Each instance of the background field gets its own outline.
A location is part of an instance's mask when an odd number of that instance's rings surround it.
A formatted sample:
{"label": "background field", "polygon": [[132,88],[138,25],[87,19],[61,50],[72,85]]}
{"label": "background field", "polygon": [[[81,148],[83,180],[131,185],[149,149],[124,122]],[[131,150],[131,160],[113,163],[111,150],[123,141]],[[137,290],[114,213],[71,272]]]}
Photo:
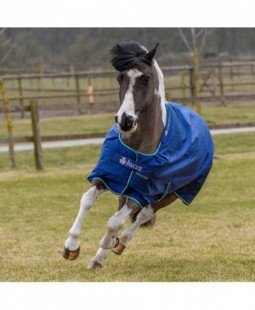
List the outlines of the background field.
{"label": "background field", "polygon": [[[104,133],[113,125],[115,112],[111,113],[107,113],[91,115],[68,116],[41,118],[40,122],[41,132],[41,136],[48,136],[66,134],[75,134]],[[251,124],[255,124],[255,103],[242,103],[244,104],[229,106],[203,106],[203,117],[206,119],[207,123],[210,127],[215,127],[219,126],[221,127],[234,125],[245,126]],[[14,125],[13,133],[14,137],[32,137],[31,120],[29,119],[21,119],[17,118],[13,120],[13,127]],[[0,121],[0,140],[7,137],[5,121]],[[195,110],[195,108],[191,106],[188,107]]]}
{"label": "background field", "polygon": [[[254,133],[214,136],[216,151],[213,169],[203,189],[190,207],[185,206],[179,202],[159,212],[157,222],[153,229],[140,229],[121,257],[110,253],[102,270],[91,271],[86,269],[86,262],[94,256],[104,231],[107,220],[116,211],[117,197],[107,192],[98,199],[95,206],[85,221],[81,236],[81,255],[75,262],[65,261],[61,256],[61,251],[69,229],[77,213],[82,192],[88,188],[89,184],[85,179],[95,163],[100,151],[100,146],[78,147],[49,150],[45,150],[45,171],[37,173],[31,165],[33,158],[32,152],[17,152],[18,169],[14,171],[1,167],[0,180],[0,241],[1,245],[0,268],[0,281],[255,281],[254,209],[255,199],[255,167],[254,162],[255,152]],[[0,154],[0,165],[8,160],[7,154]]]}

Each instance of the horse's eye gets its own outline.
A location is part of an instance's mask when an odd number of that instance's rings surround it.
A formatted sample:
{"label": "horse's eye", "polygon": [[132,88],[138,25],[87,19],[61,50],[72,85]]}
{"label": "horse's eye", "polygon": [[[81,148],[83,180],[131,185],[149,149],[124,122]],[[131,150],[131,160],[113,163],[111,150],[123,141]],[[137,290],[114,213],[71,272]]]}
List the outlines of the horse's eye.
{"label": "horse's eye", "polygon": [[123,81],[124,75],[122,74],[118,74],[117,79],[117,80],[119,83],[119,84]]}
{"label": "horse's eye", "polygon": [[148,85],[150,79],[150,75],[146,74],[143,74],[140,78],[141,81],[144,85]]}

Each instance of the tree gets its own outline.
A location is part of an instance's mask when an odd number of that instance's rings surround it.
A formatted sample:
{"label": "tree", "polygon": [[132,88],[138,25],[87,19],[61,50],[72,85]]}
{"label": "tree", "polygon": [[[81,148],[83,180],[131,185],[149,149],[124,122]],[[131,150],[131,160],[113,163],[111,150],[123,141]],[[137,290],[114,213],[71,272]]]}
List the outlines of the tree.
{"label": "tree", "polygon": [[[13,133],[13,127],[12,116],[9,110],[9,101],[6,92],[6,90],[4,82],[0,76],[0,95],[2,96],[2,100],[5,112],[7,131],[8,135],[9,153],[11,168],[15,168],[16,164],[14,154]],[[5,32],[5,28],[0,30],[0,66],[8,57],[9,56],[14,45],[10,46],[11,40],[11,38],[6,38]]]}
{"label": "tree", "polygon": [[7,59],[11,53],[15,45],[16,44],[12,43],[12,38],[8,36],[7,36],[6,32],[6,28],[2,28],[1,30],[0,28],[0,67]]}
{"label": "tree", "polygon": [[187,48],[192,54],[193,58],[194,72],[194,84],[195,88],[194,91],[195,99],[195,103],[196,109],[199,114],[202,114],[201,105],[198,98],[199,98],[201,89],[200,86],[200,61],[201,55],[203,55],[205,48],[206,41],[208,37],[213,31],[205,28],[198,30],[200,29],[191,28],[190,30],[190,34],[186,33],[186,35],[183,30],[179,28],[179,33],[183,41]]}

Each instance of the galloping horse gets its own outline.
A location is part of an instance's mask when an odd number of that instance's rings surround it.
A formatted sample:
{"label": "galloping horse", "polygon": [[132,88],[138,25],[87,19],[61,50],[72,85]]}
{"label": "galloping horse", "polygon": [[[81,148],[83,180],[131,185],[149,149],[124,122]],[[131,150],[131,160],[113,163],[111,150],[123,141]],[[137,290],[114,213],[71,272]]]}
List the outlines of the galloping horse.
{"label": "galloping horse", "polygon": [[[164,84],[162,71],[154,58],[158,45],[150,51],[136,42],[132,41],[115,45],[111,51],[112,57],[111,62],[113,66],[119,73],[117,79],[120,85],[119,91],[120,107],[115,118],[116,123],[106,135],[102,148],[101,154],[96,166],[90,174],[88,178],[92,185],[90,189],[84,193],[81,199],[79,212],[75,221],[69,232],[69,236],[65,243],[63,257],[70,260],[76,259],[80,251],[80,244],[78,239],[84,218],[99,195],[108,190],[119,196],[119,210],[108,220],[106,233],[103,237],[95,257],[90,260],[88,267],[92,269],[101,268],[109,249],[120,255],[132,238],[136,230],[143,224],[154,221],[156,211],[172,203],[178,198],[184,203],[189,205],[202,187],[212,166],[214,147],[210,133],[204,121],[199,115],[185,107],[165,100]],[[118,237],[114,236],[123,226],[130,216],[133,220],[133,224]]]}

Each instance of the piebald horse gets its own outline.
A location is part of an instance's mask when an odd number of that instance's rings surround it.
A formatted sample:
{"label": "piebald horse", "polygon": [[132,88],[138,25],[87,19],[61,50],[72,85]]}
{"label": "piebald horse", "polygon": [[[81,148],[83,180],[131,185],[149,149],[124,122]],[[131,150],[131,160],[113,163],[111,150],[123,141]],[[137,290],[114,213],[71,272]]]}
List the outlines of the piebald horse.
{"label": "piebald horse", "polygon": [[[103,193],[108,190],[119,196],[119,206],[117,212],[107,221],[107,230],[100,242],[100,247],[95,256],[89,261],[88,268],[92,269],[101,268],[110,248],[116,254],[120,255],[141,225],[154,222],[156,212],[172,203],[178,198],[188,206],[203,185],[212,165],[213,153],[213,143],[208,129],[202,118],[194,112],[180,105],[173,103],[166,103],[162,71],[154,58],[158,45],[149,51],[137,42],[131,41],[118,44],[111,49],[112,56],[111,63],[118,73],[120,107],[115,118],[116,123],[107,134],[102,149],[100,157],[96,166],[87,179],[93,184],[90,189],[84,193],[81,199],[79,212],[69,232],[69,237],[65,242],[63,257],[69,260],[73,260],[77,258],[80,252],[80,243],[78,239],[80,234],[82,224],[85,217],[97,198]],[[130,216],[133,221],[132,225],[122,233],[120,237],[115,236]]]}

